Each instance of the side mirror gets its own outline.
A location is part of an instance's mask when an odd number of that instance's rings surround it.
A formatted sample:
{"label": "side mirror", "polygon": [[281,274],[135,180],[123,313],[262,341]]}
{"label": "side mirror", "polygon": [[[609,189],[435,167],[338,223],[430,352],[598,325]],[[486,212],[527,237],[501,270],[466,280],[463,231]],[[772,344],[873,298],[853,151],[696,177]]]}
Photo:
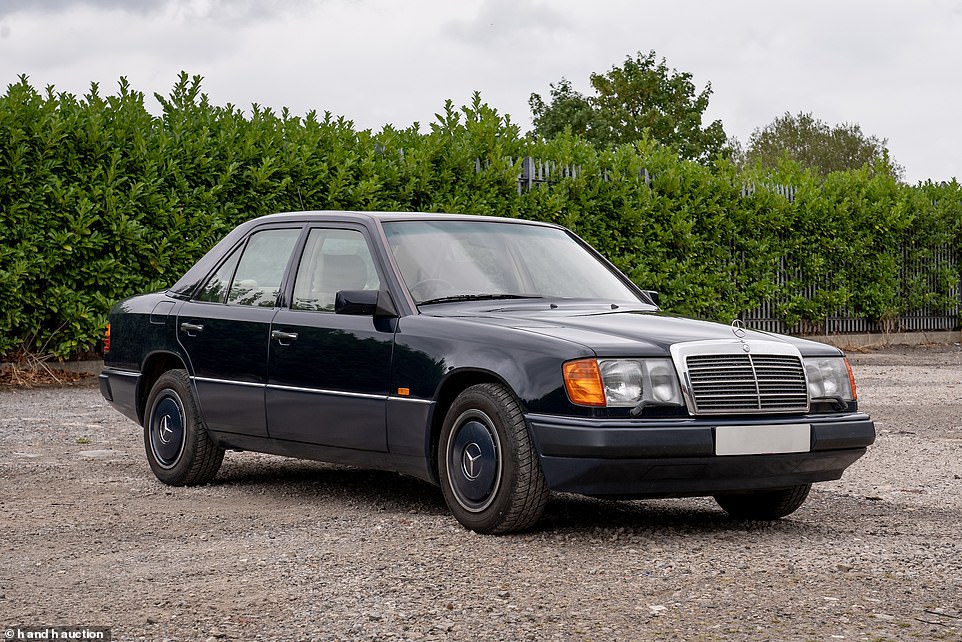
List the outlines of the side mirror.
{"label": "side mirror", "polygon": [[396,307],[390,294],[387,290],[341,290],[336,293],[334,311],[338,314],[396,318],[398,315]]}
{"label": "side mirror", "polygon": [[660,297],[658,292],[653,290],[644,290],[642,291],[656,307],[660,307]]}

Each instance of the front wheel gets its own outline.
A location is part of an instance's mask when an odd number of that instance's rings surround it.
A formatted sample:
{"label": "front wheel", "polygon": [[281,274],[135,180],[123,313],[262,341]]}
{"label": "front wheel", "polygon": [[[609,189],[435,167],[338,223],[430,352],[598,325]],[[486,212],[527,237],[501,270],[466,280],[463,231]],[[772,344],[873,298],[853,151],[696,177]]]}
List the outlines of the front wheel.
{"label": "front wheel", "polygon": [[468,388],[458,396],[446,414],[439,441],[439,475],[445,500],[452,513],[464,527],[480,533],[509,533],[529,528],[541,517],[548,497],[548,490],[535,449],[531,443],[519,403],[507,388],[498,384],[480,384]]}
{"label": "front wheel", "polygon": [[736,494],[718,495],[714,497],[716,501],[728,514],[737,519],[772,520],[787,516],[797,510],[805,501],[811,488],[811,484],[804,484],[783,489],[767,491],[755,491]]}
{"label": "front wheel", "polygon": [[179,486],[205,484],[214,478],[223,460],[224,450],[214,444],[207,432],[192,392],[188,375],[184,369],[167,371],[157,379],[148,397],[144,427],[144,442],[148,462],[156,477],[168,485]]}

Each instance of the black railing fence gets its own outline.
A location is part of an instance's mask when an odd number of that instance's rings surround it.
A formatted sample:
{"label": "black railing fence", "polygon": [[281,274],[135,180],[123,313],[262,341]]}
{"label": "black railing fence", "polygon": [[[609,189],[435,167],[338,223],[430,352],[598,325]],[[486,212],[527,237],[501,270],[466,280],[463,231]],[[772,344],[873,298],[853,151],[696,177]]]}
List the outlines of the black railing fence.
{"label": "black railing fence", "polygon": [[[802,321],[793,325],[786,324],[776,312],[787,300],[772,300],[764,302],[754,310],[745,311],[741,318],[748,327],[765,331],[795,334],[827,334],[892,332],[943,331],[958,329],[962,313],[962,285],[958,280],[959,269],[957,256],[950,245],[936,247],[925,259],[911,259],[907,248],[903,249],[904,258],[900,270],[900,280],[931,291],[945,291],[945,283],[938,283],[939,274],[952,274],[947,298],[954,302],[948,305],[927,305],[918,309],[906,311],[894,318],[877,321],[855,315],[850,306],[843,306],[820,323]],[[517,178],[518,193],[523,194],[539,187],[547,187],[552,183],[584,175],[582,167],[575,164],[562,164],[527,156],[520,159],[520,171]],[[790,203],[795,201],[797,187],[789,185],[748,183],[740,187],[740,194],[744,199],[764,190],[780,195]],[[783,263],[775,278],[777,286],[792,282],[797,274]],[[802,298],[812,300],[821,288],[817,283],[804,286],[799,294]],[[638,170],[637,181],[650,186],[655,176],[646,169]],[[491,165],[479,158],[475,164],[475,171],[479,173]],[[603,171],[600,175],[601,180],[610,181],[610,173]],[[516,159],[508,159],[513,165]]]}

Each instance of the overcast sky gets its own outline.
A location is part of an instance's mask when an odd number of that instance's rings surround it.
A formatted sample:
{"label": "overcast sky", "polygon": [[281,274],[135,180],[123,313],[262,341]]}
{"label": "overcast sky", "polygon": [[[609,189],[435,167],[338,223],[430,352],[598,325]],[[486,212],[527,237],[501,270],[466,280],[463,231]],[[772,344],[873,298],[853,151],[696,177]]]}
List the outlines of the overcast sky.
{"label": "overcast sky", "polygon": [[360,129],[430,123],[448,97],[458,105],[469,103],[473,91],[526,130],[530,128],[529,96],[533,91],[547,97],[550,84],[566,76],[578,90],[589,92],[588,75],[622,64],[628,55],[653,50],[673,68],[691,73],[699,89],[710,82],[713,90],[708,119],[721,119],[727,133],[745,142],[753,131],[786,112],[808,111],[831,124],[858,122],[865,133],[887,139],[892,156],[905,167],[907,181],[962,179],[962,3],[958,0],[809,0],[789,3],[766,0],[693,1],[449,0],[0,0],[0,79],[5,87],[27,73],[33,85],[81,94],[96,80],[104,94],[113,93],[121,75],[148,97],[148,108],[157,111],[152,92],[168,93],[181,70],[204,76],[203,89],[215,104],[287,106],[297,115],[314,109],[346,116]]}

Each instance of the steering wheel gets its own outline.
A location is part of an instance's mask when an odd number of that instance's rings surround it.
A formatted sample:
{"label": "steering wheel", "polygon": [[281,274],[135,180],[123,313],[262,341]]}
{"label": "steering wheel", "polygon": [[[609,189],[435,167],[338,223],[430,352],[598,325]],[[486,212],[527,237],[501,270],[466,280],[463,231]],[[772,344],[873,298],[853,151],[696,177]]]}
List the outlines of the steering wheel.
{"label": "steering wheel", "polygon": [[451,291],[454,289],[452,284],[444,279],[436,278],[429,278],[416,282],[409,290],[416,301],[421,301],[433,298],[433,296],[446,290]]}

